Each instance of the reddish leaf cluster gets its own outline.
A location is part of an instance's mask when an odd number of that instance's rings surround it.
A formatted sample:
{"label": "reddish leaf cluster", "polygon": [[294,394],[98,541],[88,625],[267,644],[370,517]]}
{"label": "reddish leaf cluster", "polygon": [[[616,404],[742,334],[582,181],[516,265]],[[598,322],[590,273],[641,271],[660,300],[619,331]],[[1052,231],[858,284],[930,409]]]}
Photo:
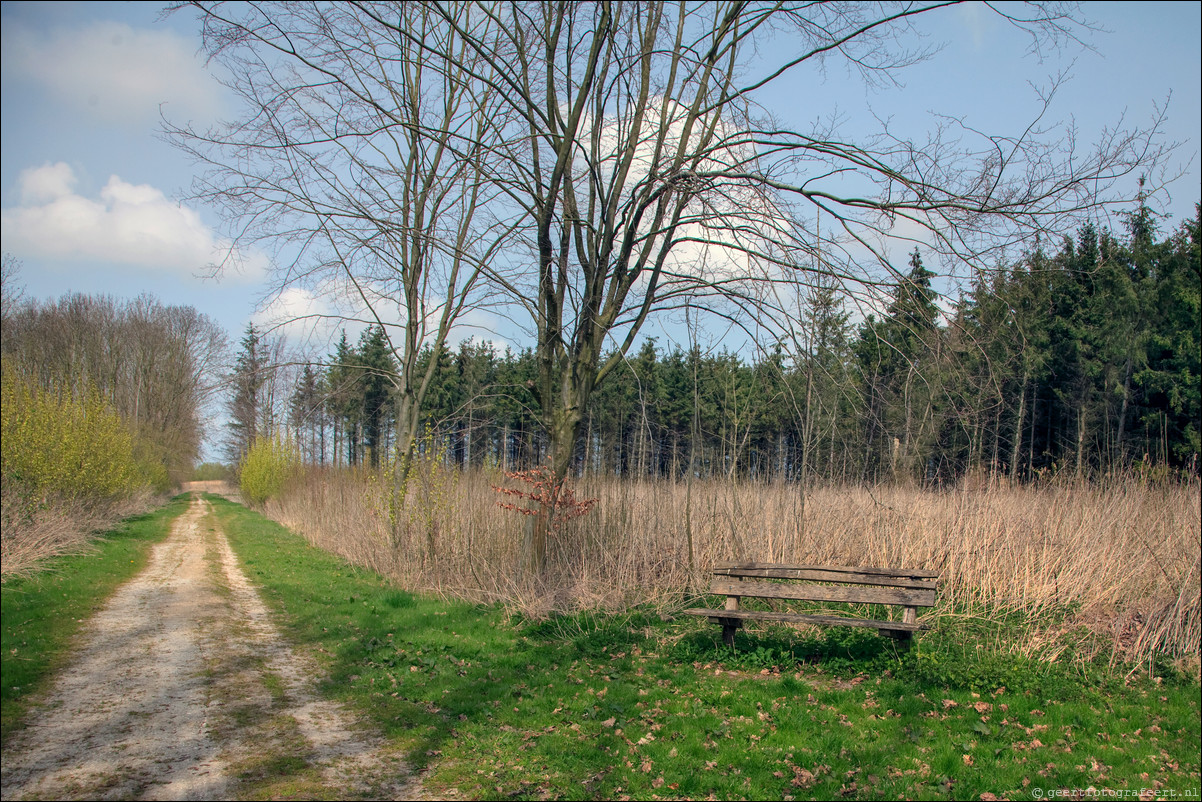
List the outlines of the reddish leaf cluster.
{"label": "reddish leaf cluster", "polygon": [[526,515],[534,515],[546,510],[552,512],[552,527],[556,528],[564,522],[587,514],[596,504],[598,499],[577,499],[573,491],[564,480],[556,481],[551,469],[545,465],[524,471],[504,472],[507,478],[526,484],[531,489],[497,487],[490,485],[499,494],[534,503],[533,507],[521,505],[515,502],[497,501],[499,507]]}

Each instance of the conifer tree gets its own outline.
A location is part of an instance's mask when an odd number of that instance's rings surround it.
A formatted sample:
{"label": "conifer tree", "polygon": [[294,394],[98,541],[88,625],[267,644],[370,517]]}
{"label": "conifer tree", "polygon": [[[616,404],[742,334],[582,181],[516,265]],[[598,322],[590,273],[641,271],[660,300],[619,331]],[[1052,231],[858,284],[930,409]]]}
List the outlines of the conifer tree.
{"label": "conifer tree", "polygon": [[263,403],[261,392],[266,379],[267,362],[261,335],[252,323],[247,326],[240,344],[240,349],[230,381],[232,392],[227,408],[230,418],[227,426],[226,455],[232,465],[239,465],[257,438],[264,434]]}

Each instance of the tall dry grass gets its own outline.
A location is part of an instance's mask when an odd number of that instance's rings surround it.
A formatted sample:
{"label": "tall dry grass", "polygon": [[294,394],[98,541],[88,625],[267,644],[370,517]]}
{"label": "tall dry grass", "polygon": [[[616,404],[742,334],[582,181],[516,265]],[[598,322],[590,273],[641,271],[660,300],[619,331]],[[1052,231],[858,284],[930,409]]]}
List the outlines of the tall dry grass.
{"label": "tall dry grass", "polygon": [[0,495],[0,581],[33,573],[47,560],[57,556],[80,553],[88,550],[97,534],[111,528],[124,518],[149,510],[154,506],[154,496],[148,488],[117,499],[89,500],[48,496],[31,506],[26,493],[15,493],[6,487]]}
{"label": "tall dry grass", "polygon": [[675,607],[705,589],[713,564],[734,559],[781,562],[924,568],[941,572],[938,616],[1018,617],[1027,623],[1025,638],[1008,646],[1052,658],[1081,644],[1067,633],[1102,635],[1117,655],[1140,658],[1155,653],[1197,656],[1200,641],[1199,552],[1202,524],[1198,483],[1156,486],[1131,480],[1101,487],[1077,482],[1040,487],[997,484],[941,493],[905,488],[818,488],[803,493],[796,485],[705,482],[637,482],[608,479],[584,480],[577,496],[600,499],[592,513],[571,522],[553,539],[544,581],[532,582],[520,572],[525,517],[497,508],[498,495],[490,486],[508,482],[499,472],[476,471],[463,474],[426,463],[409,483],[405,503],[390,510],[388,481],[364,473],[312,471],[282,498],[268,502],[267,512],[317,545],[414,587],[481,601],[502,601],[533,613],[583,607],[617,608],[646,601]]}

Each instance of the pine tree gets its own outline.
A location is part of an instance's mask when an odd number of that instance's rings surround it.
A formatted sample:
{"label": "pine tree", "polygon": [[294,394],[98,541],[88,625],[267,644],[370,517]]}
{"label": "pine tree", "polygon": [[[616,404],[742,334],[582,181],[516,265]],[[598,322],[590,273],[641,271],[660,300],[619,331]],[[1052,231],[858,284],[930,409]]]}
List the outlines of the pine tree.
{"label": "pine tree", "polygon": [[302,456],[312,463],[324,461],[324,454],[320,452],[318,445],[324,428],[323,413],[323,404],[319,387],[318,375],[311,365],[305,364],[299,377],[290,401],[289,416],[289,425],[294,433]]}
{"label": "pine tree", "polygon": [[358,349],[359,387],[363,420],[363,438],[370,466],[376,469],[380,464],[382,455],[387,449],[387,444],[392,421],[392,398],[396,374],[396,364],[381,326],[373,326],[362,334]]}
{"label": "pine tree", "polygon": [[927,381],[924,361],[935,349],[938,339],[936,294],[930,284],[934,274],[924,268],[919,251],[915,248],[910,260],[910,270],[898,284],[884,317],[877,321],[871,314],[862,329],[855,350],[864,393],[864,449],[863,478],[876,481],[887,476],[896,478],[908,469],[915,471],[920,437],[927,433],[933,412],[931,405],[935,394]]}
{"label": "pine tree", "polygon": [[231,465],[238,466],[257,438],[265,433],[263,429],[261,391],[266,379],[266,357],[263,351],[261,334],[249,323],[240,344],[241,349],[237,358],[233,374],[229,378],[232,394],[227,406],[230,418],[227,424],[226,455]]}

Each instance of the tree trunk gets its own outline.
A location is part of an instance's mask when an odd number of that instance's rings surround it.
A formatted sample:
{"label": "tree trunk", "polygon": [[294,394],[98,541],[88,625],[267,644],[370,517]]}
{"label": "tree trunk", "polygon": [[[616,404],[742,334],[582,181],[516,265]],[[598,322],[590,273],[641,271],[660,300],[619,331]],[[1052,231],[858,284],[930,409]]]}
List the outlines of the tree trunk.
{"label": "tree trunk", "polygon": [[1019,407],[1014,425],[1012,443],[1010,465],[1010,478],[1012,482],[1017,481],[1021,448],[1022,433],[1025,411],[1026,394],[1028,386],[1029,376],[1028,372],[1024,371],[1021,385]]}
{"label": "tree trunk", "polygon": [[1129,403],[1133,363],[1131,355],[1128,354],[1126,362],[1123,389],[1123,396],[1117,423],[1116,442],[1116,454],[1121,466],[1125,465],[1126,461],[1124,450],[1125,444],[1125,426]]}
{"label": "tree trunk", "polygon": [[1077,413],[1077,422],[1076,445],[1075,466],[1076,474],[1081,477],[1084,467],[1084,452],[1085,434],[1086,416],[1085,405],[1083,402],[1078,406]]}

